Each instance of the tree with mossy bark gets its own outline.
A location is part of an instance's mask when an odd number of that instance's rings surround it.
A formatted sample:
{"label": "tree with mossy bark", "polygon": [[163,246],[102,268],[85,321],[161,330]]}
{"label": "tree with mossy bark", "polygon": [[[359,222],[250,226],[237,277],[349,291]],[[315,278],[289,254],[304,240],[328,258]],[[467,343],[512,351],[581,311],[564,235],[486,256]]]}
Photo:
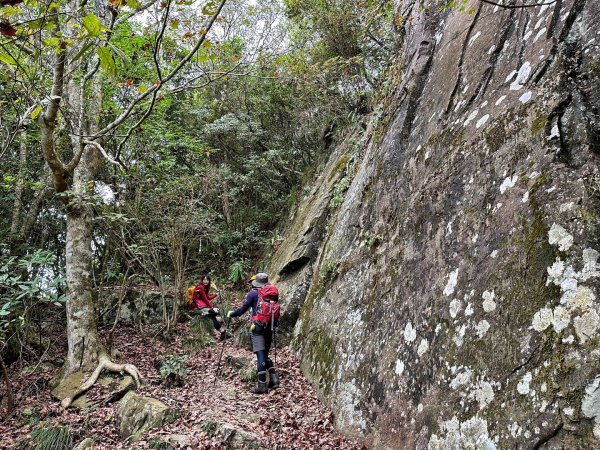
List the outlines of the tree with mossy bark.
{"label": "tree with mossy bark", "polygon": [[[68,293],[66,305],[68,350],[63,372],[64,376],[84,368],[96,366],[93,376],[70,398],[62,403],[67,407],[75,396],[91,386],[102,370],[127,371],[139,382],[141,376],[133,365],[113,363],[105,351],[98,334],[92,291],[94,188],[96,176],[110,164],[126,170],[122,157],[125,144],[151,113],[159,98],[185,83],[181,76],[195,55],[210,48],[208,35],[227,0],[205,2],[202,10],[203,24],[195,26],[194,37],[178,48],[166,34],[167,27],[183,7],[170,0],[160,3],[155,0],[142,4],[135,0],[88,4],[76,1],[48,2],[33,0],[20,7],[2,8],[3,17],[10,16],[15,32],[1,38],[2,79],[18,88],[25,87],[22,98],[7,98],[8,107],[14,114],[13,126],[16,134],[27,122],[36,121],[39,128],[41,153],[50,173],[50,183],[54,191],[62,200],[66,223],[66,274]],[[127,69],[127,55],[114,42],[113,36],[119,28],[135,22],[144,12],[153,10],[159,18],[158,23],[133,33],[132,40],[142,40],[146,49],[144,80],[128,95],[115,99],[115,83],[118,64]],[[124,85],[131,88],[134,82],[127,80]],[[113,147],[112,156],[107,149],[109,144]]]}

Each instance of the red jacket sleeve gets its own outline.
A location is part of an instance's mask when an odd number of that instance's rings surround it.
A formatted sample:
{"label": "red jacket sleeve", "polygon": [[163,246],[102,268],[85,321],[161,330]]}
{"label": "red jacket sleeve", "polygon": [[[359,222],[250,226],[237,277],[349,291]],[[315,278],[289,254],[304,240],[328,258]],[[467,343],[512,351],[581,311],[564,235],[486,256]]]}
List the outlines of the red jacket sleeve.
{"label": "red jacket sleeve", "polygon": [[198,285],[196,288],[196,308],[200,308],[204,307],[213,308],[213,306],[206,294],[205,290],[203,286],[204,285]]}

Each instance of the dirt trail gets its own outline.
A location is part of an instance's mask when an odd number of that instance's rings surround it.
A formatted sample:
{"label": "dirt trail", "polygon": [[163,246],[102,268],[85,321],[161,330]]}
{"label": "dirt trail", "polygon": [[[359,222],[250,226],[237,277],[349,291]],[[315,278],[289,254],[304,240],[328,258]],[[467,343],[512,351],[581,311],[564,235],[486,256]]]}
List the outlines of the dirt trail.
{"label": "dirt trail", "polygon": [[318,398],[315,391],[302,374],[296,357],[286,348],[277,350],[277,366],[281,379],[281,387],[260,397],[247,391],[250,385],[230,362],[232,358],[248,368],[253,368],[254,356],[250,351],[236,347],[231,338],[225,343],[219,376],[215,379],[218,358],[221,351],[221,342],[209,346],[190,356],[185,366],[189,373],[182,387],[166,388],[153,364],[157,356],[190,354],[181,345],[189,333],[189,324],[179,324],[174,341],[165,343],[153,337],[150,328],[141,336],[136,328],[124,325],[117,329],[114,346],[122,352],[122,361],[135,363],[146,381],[138,393],[158,399],[179,412],[179,416],[173,423],[145,434],[142,440],[134,443],[124,442],[119,436],[115,418],[117,404],[98,405],[108,394],[107,388],[98,384],[88,392],[88,399],[93,405],[83,410],[72,408],[63,411],[58,401],[52,399],[46,385],[58,368],[47,361],[58,363],[62,349],[55,345],[46,355],[45,359],[32,376],[28,367],[21,363],[11,366],[11,377],[18,390],[18,407],[12,418],[0,425],[0,448],[12,448],[19,440],[30,441],[29,433],[39,421],[70,426],[74,445],[87,437],[94,439],[97,449],[120,449],[179,448],[210,449],[243,448],[245,444],[234,443],[216,429],[225,423],[236,429],[243,430],[260,438],[260,448],[279,449],[360,449],[357,444],[339,434],[332,426],[333,414]]}

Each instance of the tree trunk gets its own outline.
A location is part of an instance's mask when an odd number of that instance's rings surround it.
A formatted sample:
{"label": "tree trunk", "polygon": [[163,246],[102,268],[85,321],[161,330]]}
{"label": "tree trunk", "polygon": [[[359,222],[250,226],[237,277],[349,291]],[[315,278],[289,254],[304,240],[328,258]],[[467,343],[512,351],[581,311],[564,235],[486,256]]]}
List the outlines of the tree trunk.
{"label": "tree trunk", "polygon": [[[68,351],[65,363],[65,376],[83,367],[96,364],[100,353],[104,350],[99,338],[93,299],[93,253],[92,249],[93,219],[93,211],[90,197],[93,193],[94,179],[102,163],[102,158],[96,146],[87,145],[73,173],[72,195],[67,206],[66,263],[66,275],[68,288],[67,313],[67,329]],[[92,96],[88,98],[90,111],[100,111],[101,101],[100,82],[95,82],[92,86]],[[71,107],[77,110],[82,100],[79,96],[80,92],[75,84],[69,83],[67,90]],[[83,131],[95,133],[98,129],[98,115],[92,117]],[[74,142],[74,153],[79,150],[77,142]]]}
{"label": "tree trunk", "polygon": [[26,173],[28,154],[28,150],[26,140],[26,131],[21,131],[19,159],[19,169],[16,187],[15,188],[15,195],[11,227],[11,233],[13,236],[17,234],[20,226],[23,203],[23,195],[25,183]]}
{"label": "tree trunk", "polygon": [[67,208],[66,263],[67,282],[69,291],[67,305],[67,326],[68,352],[65,364],[65,375],[78,370],[82,365],[86,366],[97,362],[101,346],[99,339],[92,296],[93,288],[92,266],[93,254],[91,246],[93,227],[93,212],[91,206],[86,200],[86,196],[90,194],[92,182],[99,163],[98,151],[89,145],[85,150],[80,163],[74,171],[73,188],[74,193],[70,203]]}

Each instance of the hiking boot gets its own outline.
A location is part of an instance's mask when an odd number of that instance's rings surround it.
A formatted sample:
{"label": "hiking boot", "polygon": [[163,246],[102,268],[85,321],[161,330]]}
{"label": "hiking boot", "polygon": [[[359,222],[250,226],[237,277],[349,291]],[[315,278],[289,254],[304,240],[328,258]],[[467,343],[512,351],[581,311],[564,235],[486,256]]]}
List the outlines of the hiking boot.
{"label": "hiking boot", "polygon": [[269,379],[268,388],[270,388],[274,389],[279,387],[280,385],[280,380],[274,368],[272,368],[268,370],[269,375]]}
{"label": "hiking boot", "polygon": [[254,394],[264,394],[268,393],[268,389],[267,384],[266,382],[262,382],[258,381],[257,386],[250,389],[250,392]]}
{"label": "hiking boot", "polygon": [[268,392],[267,381],[267,373],[266,371],[262,371],[257,373],[258,382],[256,387],[250,389],[250,392],[256,394],[265,394]]}

